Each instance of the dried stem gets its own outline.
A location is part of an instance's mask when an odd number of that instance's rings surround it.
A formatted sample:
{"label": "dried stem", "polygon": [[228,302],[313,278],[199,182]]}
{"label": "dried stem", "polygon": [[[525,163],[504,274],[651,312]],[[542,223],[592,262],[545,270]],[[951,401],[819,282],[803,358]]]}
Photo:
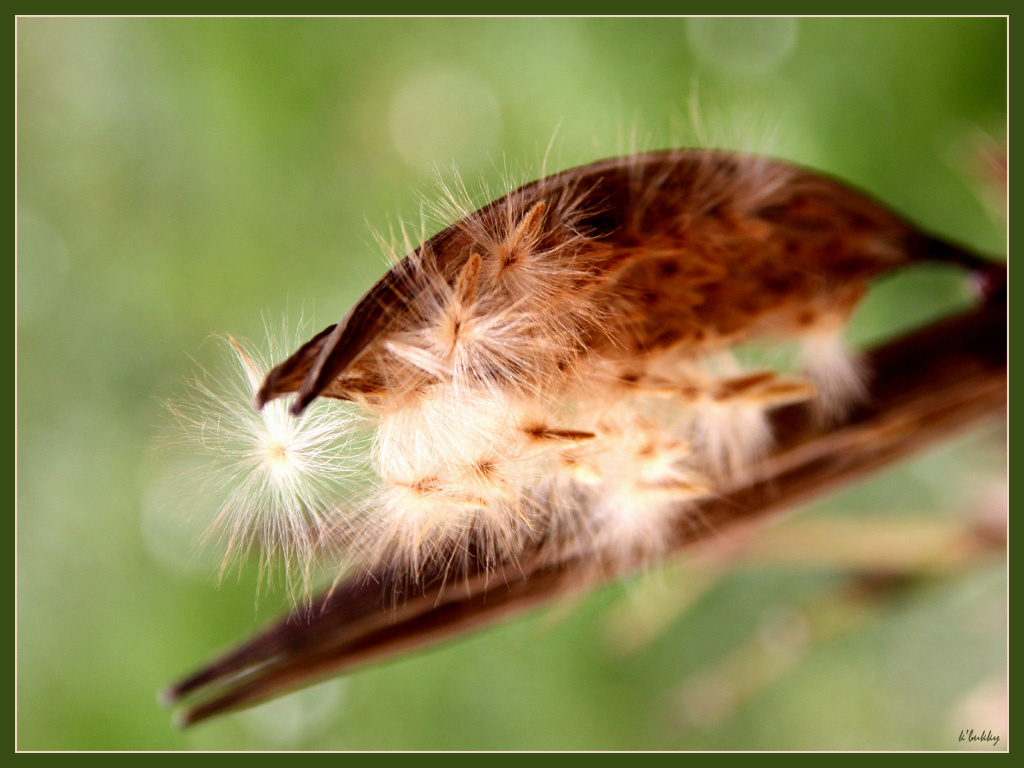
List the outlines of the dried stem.
{"label": "dried stem", "polygon": [[[723,488],[719,497],[679,514],[667,551],[676,554],[749,526],[762,525],[784,511],[846,485],[973,424],[1004,413],[1006,398],[1007,320],[1005,292],[994,292],[980,308],[936,323],[870,351],[865,359],[874,375],[866,402],[838,423],[824,426],[805,405],[789,406],[772,414],[776,442],[771,454],[740,481]],[[593,563],[593,558],[545,556],[542,545],[508,566],[495,570],[475,566],[472,560],[459,578],[429,577],[407,593],[392,595],[380,585],[406,583],[397,574],[377,574],[378,580],[349,579],[315,601],[309,613],[292,614],[171,688],[165,695],[169,704],[188,698],[200,701],[183,712],[179,721],[188,725],[230,710],[239,709],[345,670],[451,638],[565,595],[581,591],[647,564],[642,562]]]}

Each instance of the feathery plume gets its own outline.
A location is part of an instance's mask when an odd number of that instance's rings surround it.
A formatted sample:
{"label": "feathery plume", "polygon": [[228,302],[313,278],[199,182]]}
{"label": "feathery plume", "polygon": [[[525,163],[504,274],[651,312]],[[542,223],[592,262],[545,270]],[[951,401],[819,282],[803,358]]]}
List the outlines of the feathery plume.
{"label": "feathery plume", "polygon": [[166,404],[179,428],[178,440],[200,456],[203,462],[184,481],[203,502],[202,507],[215,506],[206,538],[217,541],[225,551],[221,572],[255,548],[261,554],[261,569],[270,578],[276,566],[281,566],[289,593],[309,597],[317,559],[324,551],[332,551],[354,525],[353,504],[366,480],[366,439],[361,434],[360,416],[342,404],[319,403],[296,419],[281,400],[256,411],[251,403],[280,345],[268,331],[268,349],[263,352],[230,336],[224,339],[232,357],[232,368],[218,376],[202,370],[191,382],[188,397]]}

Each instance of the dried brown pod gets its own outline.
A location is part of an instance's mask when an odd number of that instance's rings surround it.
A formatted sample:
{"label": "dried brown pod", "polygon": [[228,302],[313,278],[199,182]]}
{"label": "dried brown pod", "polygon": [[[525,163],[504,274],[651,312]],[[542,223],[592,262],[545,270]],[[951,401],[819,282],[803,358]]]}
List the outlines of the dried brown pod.
{"label": "dried brown pod", "polygon": [[[922,261],[947,261],[987,275],[994,267],[963,248],[929,236],[862,192],[825,175],[768,158],[716,151],[657,152],[607,160],[539,179],[473,212],[453,201],[446,208],[459,219],[412,251],[374,285],[341,322],[322,331],[269,373],[257,395],[257,405],[294,392],[292,411],[299,415],[315,397],[355,401],[379,419],[374,462],[381,484],[359,533],[346,524],[337,546],[369,566],[403,560],[414,572],[424,560],[457,558],[467,545],[484,548],[496,564],[514,557],[527,540],[560,528],[563,542],[615,557],[618,549],[660,549],[667,506],[712,495],[723,477],[737,474],[772,442],[765,413],[782,404],[813,398],[819,416],[833,419],[863,395],[865,371],[843,342],[843,328],[873,276]],[[744,370],[728,353],[735,345],[753,340],[797,342],[791,370]]]}
{"label": "dried brown pod", "polygon": [[[361,501],[316,509],[316,553],[341,568],[338,584],[292,617],[170,690],[171,701],[199,692],[213,697],[185,715],[189,721],[266,697],[382,653],[428,641],[559,593],[629,570],[700,538],[700,530],[719,530],[872,468],[999,407],[1005,396],[1005,343],[993,345],[1005,323],[1005,267],[923,232],[867,195],[831,177],[775,160],[725,152],[694,150],[651,153],[602,161],[534,181],[475,211],[452,199],[445,209],[458,220],[400,259],[337,325],[328,327],[268,373],[255,395],[258,408],[280,407],[270,401],[293,393],[292,413],[299,416],[318,397],[353,402],[373,424],[374,487]],[[958,323],[860,357],[842,343],[843,328],[873,277],[927,261],[963,266],[981,288],[985,306]],[[796,343],[797,352],[788,366],[745,368],[730,353],[736,345],[751,341]],[[273,481],[289,456],[289,445],[276,442],[258,469]]]}
{"label": "dried brown pod", "polygon": [[[552,334],[553,352],[593,360],[610,360],[626,369],[669,348],[674,356],[693,358],[757,335],[812,336],[840,328],[873,276],[911,263],[932,260],[958,262],[972,269],[987,269],[973,253],[924,233],[869,196],[833,178],[776,160],[725,152],[696,150],[659,152],[616,158],[569,170],[526,185],[465,216],[418,247],[377,282],[338,325],[328,327],[270,372],[258,395],[258,405],[287,393],[297,393],[292,409],[298,414],[317,396],[360,400],[395,399],[397,356],[387,350],[389,339],[430,323],[446,307],[422,306],[434,280],[473,282],[480,301],[476,313],[520,312]],[[541,387],[552,374],[519,355],[470,374],[509,389]],[[428,387],[446,368],[442,361],[420,386]]]}

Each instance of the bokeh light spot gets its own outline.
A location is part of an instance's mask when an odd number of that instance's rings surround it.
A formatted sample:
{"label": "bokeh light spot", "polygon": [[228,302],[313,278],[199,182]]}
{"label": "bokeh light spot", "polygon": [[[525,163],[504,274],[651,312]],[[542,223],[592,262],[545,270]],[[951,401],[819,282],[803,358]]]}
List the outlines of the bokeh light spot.
{"label": "bokeh light spot", "polygon": [[444,167],[454,161],[464,167],[485,161],[496,146],[501,127],[499,103],[491,88],[475,75],[456,69],[435,69],[416,73],[399,86],[390,105],[389,124],[392,141],[399,154],[409,165],[429,174],[435,167]]}

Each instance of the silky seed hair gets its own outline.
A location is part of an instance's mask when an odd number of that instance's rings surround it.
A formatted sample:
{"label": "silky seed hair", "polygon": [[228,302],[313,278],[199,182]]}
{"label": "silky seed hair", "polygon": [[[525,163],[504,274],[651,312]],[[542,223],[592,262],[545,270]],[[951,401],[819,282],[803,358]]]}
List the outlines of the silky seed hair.
{"label": "silky seed hair", "polygon": [[281,400],[256,411],[251,404],[274,359],[288,349],[290,336],[267,328],[264,349],[232,336],[215,338],[228,362],[219,370],[200,369],[187,383],[185,395],[164,403],[176,426],[167,442],[170,449],[191,459],[192,469],[174,478],[187,492],[195,507],[206,513],[204,540],[222,549],[221,578],[253,552],[258,553],[261,581],[282,582],[296,603],[308,601],[318,566],[335,567],[339,545],[351,539],[356,520],[338,512],[359,507],[370,475],[368,452],[372,427],[354,407],[317,402],[296,419]]}
{"label": "silky seed hair", "polygon": [[[398,241],[406,252],[339,323],[323,330],[268,372],[254,393],[258,413],[223,414],[224,422],[266,419],[290,402],[292,439],[316,442],[321,430],[347,432],[351,415],[324,401],[343,401],[373,425],[370,487],[360,498],[316,491],[315,473],[346,475],[331,453],[307,465],[309,485],[269,483],[267,456],[225,454],[256,475],[245,501],[228,501],[219,516],[230,549],[259,544],[267,558],[276,551],[306,575],[314,558],[325,556],[343,568],[400,573],[413,582],[424,569],[458,571],[471,557],[487,566],[513,561],[527,546],[604,562],[658,554],[668,526],[726,483],[741,478],[770,446],[769,410],[809,400],[822,420],[838,418],[863,397],[866,372],[843,340],[844,329],[872,277],[915,262],[934,259],[975,266],[975,256],[928,236],[865,194],[827,176],[765,157],[711,150],[676,150],[613,158],[539,179],[474,210],[457,182],[436,208],[454,223],[414,247],[404,229]],[[797,350],[782,368],[742,365],[732,350],[749,342],[786,344]],[[185,416],[185,427],[207,429],[207,418]]]}

